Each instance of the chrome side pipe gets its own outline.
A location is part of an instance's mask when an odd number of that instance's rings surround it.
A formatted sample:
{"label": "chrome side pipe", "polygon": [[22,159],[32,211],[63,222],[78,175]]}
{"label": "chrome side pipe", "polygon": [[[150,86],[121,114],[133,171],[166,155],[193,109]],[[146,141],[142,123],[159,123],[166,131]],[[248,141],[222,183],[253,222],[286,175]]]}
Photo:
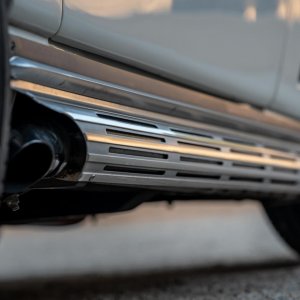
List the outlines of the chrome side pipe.
{"label": "chrome side pipe", "polygon": [[[35,188],[52,188],[71,185],[76,186],[97,185],[99,189],[104,185],[118,186],[197,195],[201,197],[222,196],[235,194],[242,198],[250,197],[257,199],[263,197],[298,197],[300,193],[300,145],[289,140],[282,143],[282,139],[252,134],[199,122],[195,122],[132,108],[35,84],[23,82],[14,82],[19,85],[18,92],[20,108],[18,120],[23,117],[32,123],[32,116],[36,116],[37,124],[48,124],[62,139],[68,154],[66,168],[56,175],[51,182],[42,180]],[[40,106],[35,114],[29,106]],[[52,173],[50,169],[45,171],[44,179]],[[24,106],[24,98],[31,99],[30,103]],[[42,106],[47,112],[44,117],[41,113]],[[67,120],[73,129],[67,131]],[[23,111],[27,107],[27,114]]]}

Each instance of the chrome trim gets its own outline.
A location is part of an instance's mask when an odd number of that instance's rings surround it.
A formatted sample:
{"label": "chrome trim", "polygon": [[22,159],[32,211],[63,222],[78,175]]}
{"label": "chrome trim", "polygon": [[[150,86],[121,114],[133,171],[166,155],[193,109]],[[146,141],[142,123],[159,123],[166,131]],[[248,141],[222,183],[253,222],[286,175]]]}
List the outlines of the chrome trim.
{"label": "chrome trim", "polygon": [[[154,150],[172,153],[183,154],[195,156],[200,156],[205,158],[209,158],[233,161],[263,165],[267,165],[300,170],[300,161],[298,157],[296,157],[297,161],[288,161],[280,159],[276,159],[261,157],[255,157],[248,155],[237,154],[226,152],[217,152],[213,150],[209,150],[201,149],[201,146],[192,146],[170,145],[163,144],[144,141],[135,141],[131,139],[119,138],[114,138],[97,134],[90,133],[86,133],[86,137],[88,142],[92,142],[103,143],[113,145],[132,147],[141,149],[150,150]],[[223,147],[230,147],[230,146],[223,142]],[[284,152],[282,155],[287,157],[288,160],[290,158]],[[239,147],[239,145],[235,143],[235,147]],[[214,143],[210,144],[214,146]]]}
{"label": "chrome trim", "polygon": [[217,124],[224,127],[268,137],[280,138],[286,141],[295,141],[300,142],[300,122],[271,112],[255,109],[249,105],[236,103],[168,82],[137,70],[134,70],[107,60],[70,49],[63,48],[59,45],[49,44],[41,38],[24,38],[20,32],[14,31],[11,36],[14,46],[11,61],[11,72],[14,79],[27,81],[75,93],[93,98],[101,99],[130,107],[161,113],[165,115],[177,117],[205,123],[211,125]]}
{"label": "chrome trim", "polygon": [[[145,118],[148,120],[154,120],[155,122],[163,120],[168,123],[204,131],[210,131],[217,132],[223,135],[227,135],[237,137],[244,140],[244,132],[237,131],[209,125],[202,123],[191,121],[157,113],[155,113],[108,102],[106,101],[68,92],[21,80],[11,80],[10,84],[12,89],[46,95],[52,98],[52,102],[56,102],[55,98],[59,96],[59,102],[83,107],[88,111],[89,110],[97,109],[126,114]],[[114,122],[103,121],[99,118],[85,114],[77,114],[74,112],[69,112],[68,114],[76,119],[84,122],[88,122],[109,125],[119,125]],[[248,134],[248,143],[260,143],[281,148],[278,144],[278,140],[262,137],[258,135]],[[159,131],[149,128],[145,128],[142,130],[152,133],[174,136],[174,133],[169,131]],[[286,141],[284,146],[287,147],[292,151],[299,148],[298,144],[293,143]],[[255,148],[243,145],[239,145],[240,148],[246,151],[257,151],[257,146]],[[189,139],[196,141],[206,141],[203,137],[199,140],[199,137],[189,135]],[[224,145],[224,142],[220,140],[216,140],[212,142],[216,145]],[[176,136],[180,138],[185,138],[185,134],[176,133]],[[138,129],[136,127],[128,125],[128,128],[136,130]],[[233,144],[226,142],[226,146],[235,146]],[[272,150],[273,154],[276,154],[276,151]],[[267,153],[271,154],[270,149]],[[212,143],[211,139],[209,142]]]}

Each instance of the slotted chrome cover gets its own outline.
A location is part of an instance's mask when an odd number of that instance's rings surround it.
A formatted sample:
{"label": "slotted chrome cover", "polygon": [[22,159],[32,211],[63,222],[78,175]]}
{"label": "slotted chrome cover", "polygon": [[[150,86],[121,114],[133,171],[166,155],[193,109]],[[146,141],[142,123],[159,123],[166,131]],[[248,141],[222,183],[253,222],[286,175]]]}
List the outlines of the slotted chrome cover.
{"label": "slotted chrome cover", "polygon": [[12,81],[12,88],[26,93],[41,103],[55,110],[69,115],[78,125],[86,138],[88,153],[79,181],[103,184],[126,185],[184,192],[216,191],[215,190],[242,192],[248,191],[263,193],[300,194],[300,146],[294,143],[223,128],[140,110],[74,94],[22,81]]}

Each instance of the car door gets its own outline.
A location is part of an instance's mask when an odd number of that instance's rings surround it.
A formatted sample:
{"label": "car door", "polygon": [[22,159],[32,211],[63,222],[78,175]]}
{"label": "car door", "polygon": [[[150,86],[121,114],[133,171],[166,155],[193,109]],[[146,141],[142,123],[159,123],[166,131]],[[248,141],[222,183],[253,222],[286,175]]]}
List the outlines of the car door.
{"label": "car door", "polygon": [[12,5],[10,13],[10,23],[15,26],[32,32],[46,37],[50,37],[56,33],[59,28],[61,22],[62,14],[62,0],[12,0]]}
{"label": "car door", "polygon": [[243,101],[261,106],[267,106],[272,100],[278,78],[280,63],[282,57],[284,40],[287,29],[286,21],[282,17],[285,7],[285,1],[269,0],[261,1],[247,0],[94,0],[65,0],[63,19],[60,29],[54,39],[64,44],[129,64],[194,88],[234,100]]}

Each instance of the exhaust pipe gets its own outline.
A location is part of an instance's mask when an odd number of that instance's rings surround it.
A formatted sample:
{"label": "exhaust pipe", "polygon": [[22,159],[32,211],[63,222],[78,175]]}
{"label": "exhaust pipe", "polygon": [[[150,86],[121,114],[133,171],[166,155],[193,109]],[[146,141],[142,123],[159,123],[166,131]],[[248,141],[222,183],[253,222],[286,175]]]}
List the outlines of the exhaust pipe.
{"label": "exhaust pipe", "polygon": [[40,104],[35,102],[30,98],[18,93],[16,93],[13,107],[9,148],[9,153],[4,184],[4,196],[8,196],[12,194],[19,194],[28,191],[29,188],[37,187],[36,183],[39,183],[38,188],[43,188],[48,187],[47,182],[44,186],[42,182],[43,179],[60,181],[61,186],[60,178],[76,181],[80,175],[80,171],[85,161],[86,153],[86,149],[84,137],[77,126],[70,117],[50,109]]}
{"label": "exhaust pipe", "polygon": [[65,157],[62,142],[54,132],[44,127],[35,125],[23,125],[18,128],[13,130],[10,142],[10,153],[7,168],[5,187],[5,193],[8,194],[22,192],[42,179],[49,176],[53,176],[61,170],[65,164]]}
{"label": "exhaust pipe", "polygon": [[[234,194],[236,198],[289,197],[298,197],[300,193],[300,147],[298,143],[264,136],[186,120],[135,109],[53,89],[30,84],[27,91],[22,93],[45,106],[48,111],[48,121],[46,121],[45,114],[41,114],[41,107],[35,115],[31,107],[26,114],[31,117],[28,121],[32,122],[32,115],[39,119],[35,124],[48,124],[48,128],[59,136],[64,133],[62,139],[64,147],[69,138],[68,155],[59,162],[68,161],[67,172],[63,171],[53,177],[61,183],[77,186],[94,185],[106,185],[130,187],[196,195],[202,197],[224,198]],[[40,178],[47,177],[53,173],[53,162],[48,157],[48,165],[43,169],[38,168]],[[53,157],[59,153],[49,137],[39,136],[37,140],[42,141],[51,148]],[[23,106],[19,111],[19,117],[25,116]],[[58,117],[61,117],[61,126],[54,130],[58,124]],[[48,181],[48,187],[55,187],[55,183]],[[67,120],[71,122],[69,126],[71,130],[67,132]],[[36,157],[31,157],[34,162],[40,155],[36,153]],[[24,105],[24,101],[18,102]]]}

